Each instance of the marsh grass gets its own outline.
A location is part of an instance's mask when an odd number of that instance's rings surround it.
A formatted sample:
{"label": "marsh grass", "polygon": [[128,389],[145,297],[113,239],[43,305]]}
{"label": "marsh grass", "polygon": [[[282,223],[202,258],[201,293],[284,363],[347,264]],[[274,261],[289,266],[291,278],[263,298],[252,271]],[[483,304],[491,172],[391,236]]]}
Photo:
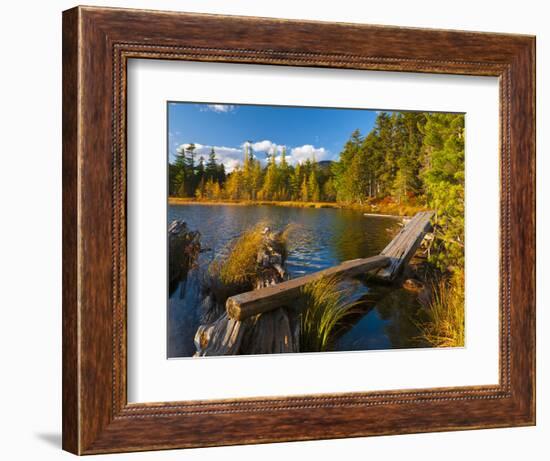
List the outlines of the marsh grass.
{"label": "marsh grass", "polygon": [[[258,256],[265,242],[265,229],[269,224],[262,221],[244,232],[230,244],[227,254],[211,262],[208,269],[207,280],[204,284],[213,294],[218,303],[224,304],[228,297],[255,289],[257,283],[265,274],[266,268],[262,268],[258,263]],[[291,230],[289,226],[279,233],[269,233],[269,243],[275,251],[281,253],[284,262],[287,256],[287,243]]]}
{"label": "marsh grass", "polygon": [[[293,306],[300,314],[300,352],[316,352],[332,350],[337,335],[346,317],[356,312],[357,301],[353,300],[349,288],[345,288],[340,277],[331,276],[320,279],[305,286]],[[254,289],[258,280],[262,278],[264,269],[258,263],[258,255],[265,241],[265,222],[261,222],[245,232],[231,244],[226,255],[213,261],[208,268],[208,280],[205,284],[214,297],[216,305],[224,306],[228,297]],[[294,240],[293,236],[298,233],[299,227],[290,223],[282,232],[270,234],[270,244],[286,258],[286,253]]]}
{"label": "marsh grass", "polygon": [[310,283],[303,287],[299,301],[301,305],[300,338],[300,352],[319,352],[329,350],[333,347],[337,332],[345,317],[354,313],[357,302],[350,300],[350,294],[349,290],[341,288],[341,278],[333,276],[329,276]]}
{"label": "marsh grass", "polygon": [[243,233],[231,246],[228,256],[221,263],[219,269],[219,275],[221,282],[227,285],[252,285],[257,277],[257,256],[262,244],[264,238],[263,229],[266,227],[264,223],[260,223]]}
{"label": "marsh grass", "polygon": [[418,326],[421,332],[420,339],[426,342],[433,347],[464,347],[464,342],[465,320],[464,271],[457,271],[450,279],[444,278],[433,284],[431,300],[424,304],[427,309],[428,320]]}
{"label": "marsh grass", "polygon": [[426,211],[426,205],[416,200],[411,200],[399,203],[390,198],[382,199],[371,199],[366,203],[322,202],[283,201],[220,199],[203,199],[191,198],[169,197],[169,204],[174,205],[223,205],[246,206],[254,205],[305,208],[336,208],[351,209],[367,213],[385,214],[395,216],[412,216],[420,211]]}

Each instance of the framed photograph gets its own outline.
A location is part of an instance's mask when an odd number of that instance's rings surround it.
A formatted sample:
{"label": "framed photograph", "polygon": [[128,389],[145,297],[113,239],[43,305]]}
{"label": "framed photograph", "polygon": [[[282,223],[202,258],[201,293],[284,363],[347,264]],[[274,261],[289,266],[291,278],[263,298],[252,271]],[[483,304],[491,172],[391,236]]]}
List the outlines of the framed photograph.
{"label": "framed photograph", "polygon": [[535,38],[530,36],[88,7],[77,7],[63,13],[63,448],[77,454],[86,454],[529,425],[535,424]]}

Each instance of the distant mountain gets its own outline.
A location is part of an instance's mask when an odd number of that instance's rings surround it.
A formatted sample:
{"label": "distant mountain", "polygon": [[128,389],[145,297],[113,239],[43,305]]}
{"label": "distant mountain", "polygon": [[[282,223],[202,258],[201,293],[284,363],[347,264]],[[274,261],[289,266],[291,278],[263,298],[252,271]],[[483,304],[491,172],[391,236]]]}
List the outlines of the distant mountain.
{"label": "distant mountain", "polygon": [[320,161],[318,162],[318,166],[323,170],[330,170],[334,162],[330,160],[323,160],[325,161]]}

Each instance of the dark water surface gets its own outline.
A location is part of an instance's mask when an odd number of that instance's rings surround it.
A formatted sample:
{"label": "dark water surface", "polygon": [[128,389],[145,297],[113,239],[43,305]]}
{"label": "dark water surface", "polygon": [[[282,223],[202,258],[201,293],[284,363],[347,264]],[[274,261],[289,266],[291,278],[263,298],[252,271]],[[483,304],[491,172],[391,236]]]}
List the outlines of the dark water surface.
{"label": "dark water surface", "polygon": [[[199,272],[207,267],[214,257],[225,252],[229,243],[247,229],[261,222],[276,230],[282,229],[291,222],[295,227],[290,244],[287,268],[293,278],[333,266],[345,260],[373,256],[379,253],[391,239],[397,228],[399,222],[396,218],[365,216],[359,211],[328,208],[299,208],[262,205],[241,206],[227,205],[170,205],[168,211],[168,222],[178,219],[185,221],[191,230],[198,230],[201,234],[201,248],[208,249],[199,256],[199,271],[192,270],[186,282],[182,284],[170,295],[168,317],[168,357],[190,357],[195,351],[193,337],[200,322],[199,309]],[[360,313],[345,329],[335,345],[335,351],[369,350],[413,347],[421,345],[416,339],[418,332],[415,323],[419,308],[415,295],[400,289],[392,290],[373,305],[367,302],[362,303]],[[350,282],[355,297],[368,299],[369,287],[365,281],[354,279]]]}

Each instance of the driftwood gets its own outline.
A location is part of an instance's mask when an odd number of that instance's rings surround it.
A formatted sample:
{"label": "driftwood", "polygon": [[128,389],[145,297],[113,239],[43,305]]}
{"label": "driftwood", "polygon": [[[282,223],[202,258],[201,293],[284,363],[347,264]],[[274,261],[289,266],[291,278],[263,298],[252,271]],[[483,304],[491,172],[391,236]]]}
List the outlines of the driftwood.
{"label": "driftwood", "polygon": [[433,212],[422,212],[415,215],[403,228],[378,256],[347,261],[336,266],[291,280],[286,280],[285,255],[284,249],[277,248],[275,235],[266,228],[264,242],[258,254],[257,262],[259,271],[262,275],[258,280],[254,290],[228,297],[225,303],[225,312],[209,297],[204,298],[211,309],[210,321],[215,311],[217,319],[200,326],[195,337],[197,356],[216,355],[256,354],[299,351],[299,315],[289,307],[297,297],[305,285],[327,276],[336,275],[351,277],[369,272],[382,279],[392,281],[409,261],[419,246],[431,226],[430,222]]}
{"label": "driftwood", "polygon": [[286,353],[299,351],[298,344],[298,339],[293,330],[286,308],[279,308],[258,316],[248,320],[251,325],[248,332],[243,340],[242,350],[249,354]]}
{"label": "driftwood", "polygon": [[208,356],[283,353],[298,352],[298,342],[295,332],[291,326],[288,314],[283,307],[243,321],[230,319],[225,312],[218,320],[210,324],[199,326],[194,340],[197,351],[194,357]]}
{"label": "driftwood", "polygon": [[197,256],[200,251],[200,233],[197,231],[190,231],[184,221],[175,220],[168,226],[169,262],[169,290],[171,294],[177,286],[178,283],[186,278],[189,271],[195,262]]}
{"label": "driftwood", "polygon": [[267,312],[273,309],[291,301],[299,295],[302,288],[307,284],[325,277],[335,275],[355,276],[373,270],[381,268],[387,265],[390,261],[389,257],[380,255],[369,258],[351,260],[330,268],[264,288],[247,292],[228,298],[226,305],[226,309],[229,317],[238,320],[242,320],[257,314]]}
{"label": "driftwood", "polygon": [[410,260],[420,245],[425,235],[431,228],[431,219],[434,213],[431,211],[417,213],[401,230],[384,249],[380,254],[390,258],[390,262],[387,266],[376,272],[376,277],[382,280],[393,281],[399,275],[403,268]]}
{"label": "driftwood", "polygon": [[199,326],[194,339],[195,345],[197,351],[194,356],[197,357],[209,355],[217,356],[224,355],[236,355],[240,352],[241,342],[246,325],[242,322],[231,319],[224,313],[219,319],[210,324]]}
{"label": "driftwood", "polygon": [[[194,339],[197,351],[194,356],[208,356],[298,352],[297,325],[293,316],[288,314],[285,308],[275,309],[263,315],[257,315],[243,321],[229,317],[225,309],[225,303],[221,305],[215,300],[211,293],[207,293],[202,302],[202,313],[205,324],[199,326]],[[286,280],[287,274],[285,267],[286,253],[280,242],[278,235],[265,228],[264,237],[257,255],[257,271],[259,275],[255,285],[255,289],[264,289]],[[217,280],[211,280],[210,284],[216,284]]]}

